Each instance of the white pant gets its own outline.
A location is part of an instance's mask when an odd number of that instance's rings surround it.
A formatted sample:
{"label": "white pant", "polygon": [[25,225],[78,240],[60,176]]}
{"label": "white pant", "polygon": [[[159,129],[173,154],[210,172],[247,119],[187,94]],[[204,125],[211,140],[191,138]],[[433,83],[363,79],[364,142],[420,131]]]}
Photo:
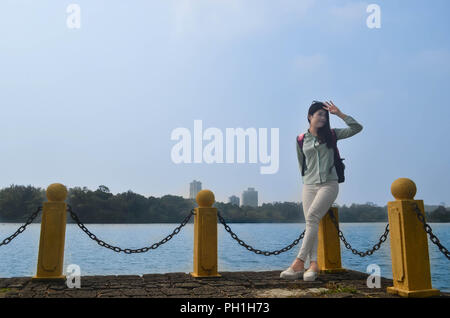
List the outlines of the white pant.
{"label": "white pant", "polygon": [[338,181],[333,180],[319,184],[310,185],[306,184],[303,184],[302,195],[302,202],[306,225],[305,233],[300,250],[297,257],[306,262],[308,256],[311,261],[317,261],[318,237],[318,232],[320,220],[327,212],[337,197],[339,189]]}

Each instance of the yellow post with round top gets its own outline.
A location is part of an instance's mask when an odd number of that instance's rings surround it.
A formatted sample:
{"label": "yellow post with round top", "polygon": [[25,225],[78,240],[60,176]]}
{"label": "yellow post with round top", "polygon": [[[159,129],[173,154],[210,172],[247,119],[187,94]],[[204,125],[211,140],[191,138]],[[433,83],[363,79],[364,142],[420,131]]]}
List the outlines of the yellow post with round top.
{"label": "yellow post with round top", "polygon": [[46,194],[48,201],[43,203],[43,210],[41,226],[39,249],[36,275],[31,279],[36,280],[65,280],[66,277],[63,274],[63,265],[66,224],[66,204],[64,201],[67,196],[67,189],[63,184],[57,183],[53,183],[47,187]]}
{"label": "yellow post with round top", "polygon": [[193,272],[190,274],[194,277],[221,277],[218,273],[218,257],[217,248],[218,244],[217,235],[217,208],[212,207],[215,200],[213,192],[209,190],[202,190],[196,195],[196,200],[199,207],[195,208],[194,225],[194,249]]}
{"label": "yellow post with round top", "polygon": [[[343,272],[347,270],[342,267],[341,262],[341,258],[340,243],[337,229],[331,218],[328,213],[321,219],[319,224],[318,239],[317,262],[320,272],[324,273],[328,273]],[[338,215],[338,207],[330,207],[331,210],[337,222],[339,222]]]}
{"label": "yellow post with round top", "polygon": [[393,286],[387,288],[387,292],[393,294],[397,294],[404,297],[428,297],[440,294],[440,290],[432,289],[427,235],[411,203],[415,202],[418,206],[422,215],[425,217],[423,200],[413,200],[417,189],[414,182],[407,178],[398,178],[391,184],[391,192],[396,200],[388,202],[388,213],[391,251],[393,282]]}

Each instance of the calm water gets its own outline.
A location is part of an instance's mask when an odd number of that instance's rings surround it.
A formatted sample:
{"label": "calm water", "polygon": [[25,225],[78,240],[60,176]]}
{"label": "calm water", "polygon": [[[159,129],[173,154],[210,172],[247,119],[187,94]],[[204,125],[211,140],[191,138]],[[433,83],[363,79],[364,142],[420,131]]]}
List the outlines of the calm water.
{"label": "calm water", "polygon": [[[102,247],[92,240],[75,224],[67,224],[64,268],[70,264],[80,265],[82,275],[108,275],[131,274],[140,275],[148,273],[191,272],[193,264],[193,224],[188,224],[168,242],[153,250],[139,254],[131,254],[117,253]],[[250,271],[283,270],[289,266],[299,250],[302,241],[292,249],[277,256],[258,255],[248,251],[231,238],[222,225],[218,224],[219,271]],[[139,248],[152,245],[171,233],[180,224],[87,224],[87,228],[99,238],[110,244],[126,248]],[[27,229],[9,244],[0,248],[0,277],[33,276],[36,272],[40,230],[40,224],[30,224]],[[233,231],[248,244],[257,249],[271,251],[282,248],[291,243],[304,229],[305,224],[277,224],[229,224]],[[377,264],[381,269],[381,276],[392,279],[392,273],[389,237],[382,245],[380,249],[370,256],[362,257],[355,255],[341,243],[342,264],[344,268],[365,272],[368,265]],[[340,226],[348,242],[359,251],[365,251],[374,245],[384,231],[386,223],[341,223]],[[428,239],[433,287],[450,293],[450,269],[449,262],[434,244]],[[445,247],[450,248],[450,223],[430,223],[434,233]],[[0,240],[15,232],[21,224],[0,223]]]}

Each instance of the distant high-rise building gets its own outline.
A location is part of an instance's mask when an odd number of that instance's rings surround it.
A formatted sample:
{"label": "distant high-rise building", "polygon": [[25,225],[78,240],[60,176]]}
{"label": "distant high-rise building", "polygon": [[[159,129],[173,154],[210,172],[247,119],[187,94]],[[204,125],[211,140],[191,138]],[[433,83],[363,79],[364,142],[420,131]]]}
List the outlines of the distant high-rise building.
{"label": "distant high-rise building", "polygon": [[229,203],[231,203],[231,204],[239,206],[240,202],[240,201],[239,197],[238,197],[234,195],[233,195],[229,197]]}
{"label": "distant high-rise building", "polygon": [[195,180],[190,183],[190,193],[189,198],[191,199],[195,199],[198,193],[198,192],[202,190],[201,182]]}
{"label": "distant high-rise building", "polygon": [[242,194],[242,206],[250,206],[257,207],[258,205],[258,193],[254,188],[250,187],[249,186],[248,190],[244,190],[244,191]]}

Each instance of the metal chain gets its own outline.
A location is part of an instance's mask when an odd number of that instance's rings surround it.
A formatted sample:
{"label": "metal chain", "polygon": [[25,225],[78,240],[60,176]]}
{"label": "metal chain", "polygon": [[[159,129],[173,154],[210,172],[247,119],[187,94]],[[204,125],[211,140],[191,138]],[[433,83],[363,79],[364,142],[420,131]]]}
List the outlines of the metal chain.
{"label": "metal chain", "polygon": [[5,245],[9,243],[17,236],[21,233],[25,231],[26,227],[33,222],[33,220],[37,217],[38,213],[42,210],[42,206],[39,206],[36,211],[31,214],[27,220],[25,224],[20,227],[19,228],[15,233],[10,236],[6,238],[1,242],[0,241],[0,246]]}
{"label": "metal chain", "polygon": [[168,241],[175,235],[179,233],[182,227],[186,225],[194,213],[194,208],[190,212],[178,227],[176,227],[174,231],[162,240],[159,242],[147,247],[136,249],[123,249],[119,247],[111,245],[99,239],[87,229],[85,225],[80,221],[78,216],[73,212],[71,206],[67,204],[68,210],[72,218],[77,224],[92,240],[96,241],[99,245],[103,247],[108,248],[116,252],[123,252],[127,254],[136,253],[141,253],[149,251],[151,249],[155,249]]}
{"label": "metal chain", "polygon": [[339,226],[336,219],[333,214],[331,208],[328,212],[332,221],[336,227],[338,231],[339,238],[342,240],[346,248],[351,250],[353,254],[358,255],[361,257],[364,257],[368,255],[372,255],[374,251],[378,250],[379,249],[381,244],[386,241],[388,233],[389,233],[389,224],[388,222],[385,228],[385,231],[381,236],[378,243],[375,244],[372,249],[368,250],[365,252],[358,251],[351,246],[346,240],[342,232],[339,228]]}
{"label": "metal chain", "polygon": [[230,233],[233,239],[235,239],[240,245],[245,247],[248,250],[257,254],[262,254],[266,256],[275,255],[277,255],[283,252],[285,252],[289,250],[293,247],[298,244],[300,240],[304,238],[305,231],[296,239],[289,245],[285,247],[280,250],[276,250],[271,252],[267,251],[262,251],[254,248],[247,244],[243,241],[237,237],[237,236],[226,223],[222,216],[221,215],[219,210],[217,213],[219,221],[224,225],[226,231]]}
{"label": "metal chain", "polygon": [[444,255],[447,259],[450,259],[450,254],[448,250],[441,244],[439,240],[433,233],[431,228],[427,223],[425,220],[424,216],[418,206],[416,202],[411,202],[416,213],[418,218],[423,225],[424,226],[424,230],[429,234],[430,238],[430,239],[434,244],[438,246],[439,249]]}

